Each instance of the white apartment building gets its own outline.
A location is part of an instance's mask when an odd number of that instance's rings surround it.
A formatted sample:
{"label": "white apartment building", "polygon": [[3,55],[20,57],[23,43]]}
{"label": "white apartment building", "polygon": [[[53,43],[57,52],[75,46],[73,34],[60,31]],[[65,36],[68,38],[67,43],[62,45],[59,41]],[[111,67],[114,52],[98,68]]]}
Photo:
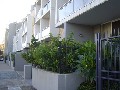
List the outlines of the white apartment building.
{"label": "white apartment building", "polygon": [[24,18],[22,22],[22,24],[20,28],[16,30],[16,35],[14,36],[13,43],[14,41],[13,46],[13,52],[21,51],[26,48],[28,48],[31,41],[32,35],[32,16],[30,15],[26,15],[28,16]]}
{"label": "white apartment building", "polygon": [[28,48],[31,41],[32,35],[32,17],[29,13],[29,15],[27,15],[26,19],[25,17],[22,23],[22,38],[21,36],[22,40],[22,48],[25,49],[23,48]]}
{"label": "white apartment building", "polygon": [[51,36],[49,36],[50,32],[53,36],[57,36],[59,32],[60,31],[56,28],[55,27],[55,10],[56,0],[37,0],[35,3],[34,7],[35,17],[34,31],[34,35],[36,39],[39,39],[39,41],[46,39],[47,39]]}
{"label": "white apartment building", "polygon": [[[56,14],[55,25],[57,28],[61,28],[61,29],[63,33],[63,37],[65,37],[71,32],[73,32],[76,40],[82,41],[89,40],[94,40],[95,34],[99,32],[102,33],[102,37],[108,37],[112,35],[116,32],[120,32],[115,30],[115,28],[118,30],[118,29],[120,26],[116,25],[116,27],[113,26],[115,26],[114,23],[119,23],[120,13],[117,9],[120,8],[120,4],[119,6],[120,0],[56,0]],[[117,21],[119,22],[116,22]]]}

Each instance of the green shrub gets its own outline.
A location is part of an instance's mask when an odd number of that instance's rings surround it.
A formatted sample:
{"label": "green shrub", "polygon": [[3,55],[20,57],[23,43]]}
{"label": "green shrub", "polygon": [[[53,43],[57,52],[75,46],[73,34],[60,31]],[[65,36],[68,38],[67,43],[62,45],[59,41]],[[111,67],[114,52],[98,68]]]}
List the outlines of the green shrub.
{"label": "green shrub", "polygon": [[90,81],[86,81],[82,83],[81,83],[77,90],[96,90],[96,82],[95,81],[91,82]]}
{"label": "green shrub", "polygon": [[73,39],[73,34],[69,34],[71,35],[66,39],[62,39],[60,42],[60,38],[59,36],[57,37],[52,37],[54,36],[50,35],[50,40],[49,42],[43,41],[40,43],[33,37],[31,41],[30,50],[29,48],[28,52],[22,54],[22,57],[25,58],[26,61],[33,64],[38,67],[42,69],[43,69],[55,72],[62,73],[70,73],[75,71],[76,70],[76,66],[77,62],[76,61],[78,58],[79,52],[78,54],[77,50],[80,49],[81,44],[77,42]]}
{"label": "green shrub", "polygon": [[51,40],[48,42],[43,42],[34,50],[34,54],[33,55],[38,66],[39,67],[43,69],[55,72],[62,73],[70,73],[75,71],[76,70],[76,66],[77,62],[76,63],[77,57],[80,54],[76,52],[77,50],[78,49],[79,49],[81,44],[77,42],[72,38],[72,33],[69,38],[65,39],[63,39],[60,41],[59,42],[60,37],[59,36],[57,37],[53,37],[52,35],[50,36]]}
{"label": "green shrub", "polygon": [[77,67],[81,74],[85,77],[86,77],[86,80],[91,81],[93,81],[95,78],[96,62],[95,64],[96,50],[96,48],[95,43],[94,43],[91,41],[86,41],[88,42],[84,42],[81,47],[80,51],[77,52],[80,52],[80,55],[78,56],[79,58],[78,62],[77,60],[78,64]]}
{"label": "green shrub", "polygon": [[76,70],[79,70],[81,75],[86,78],[85,82],[81,83],[78,89],[79,90],[96,90],[95,87],[96,87],[95,83],[94,79],[95,81],[95,77],[96,65],[95,61],[96,59],[95,60],[96,54],[96,48],[95,43],[94,43],[91,41],[86,41],[88,42],[84,42],[78,52],[80,52],[79,59],[77,62],[78,62],[77,67],[78,69]]}
{"label": "green shrub", "polygon": [[34,59],[35,60],[33,56],[34,52],[34,50],[39,44],[38,39],[35,39],[34,35],[33,37],[32,35],[31,44],[30,43],[29,47],[28,51],[21,54],[24,59],[29,63],[34,63]]}
{"label": "green shrub", "polygon": [[11,56],[11,60],[14,61],[15,59],[15,53],[12,53]]}

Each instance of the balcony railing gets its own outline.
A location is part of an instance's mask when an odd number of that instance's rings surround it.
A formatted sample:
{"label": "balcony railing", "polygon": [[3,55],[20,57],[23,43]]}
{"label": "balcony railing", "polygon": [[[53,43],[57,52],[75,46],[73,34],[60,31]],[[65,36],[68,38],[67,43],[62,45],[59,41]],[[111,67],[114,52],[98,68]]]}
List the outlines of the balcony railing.
{"label": "balcony railing", "polygon": [[49,36],[50,31],[50,27],[45,27],[47,28],[43,29],[42,34],[42,38]]}
{"label": "balcony railing", "polygon": [[43,13],[42,9],[41,8],[37,14],[35,21],[36,22],[39,20]]}
{"label": "balcony railing", "polygon": [[48,1],[48,2],[43,8],[43,16],[49,9],[50,11],[50,1]]}
{"label": "balcony railing", "polygon": [[35,36],[36,39],[39,39],[39,34],[38,32]]}
{"label": "balcony railing", "polygon": [[59,11],[59,21],[60,21],[66,17],[70,15],[80,9],[92,2],[94,0],[69,0],[69,1],[60,8],[59,7],[58,13]]}

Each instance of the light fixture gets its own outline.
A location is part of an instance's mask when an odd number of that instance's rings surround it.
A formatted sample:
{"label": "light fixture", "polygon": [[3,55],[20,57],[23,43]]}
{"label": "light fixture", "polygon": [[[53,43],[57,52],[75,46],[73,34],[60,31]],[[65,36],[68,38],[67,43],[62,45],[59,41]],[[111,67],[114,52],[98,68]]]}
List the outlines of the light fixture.
{"label": "light fixture", "polygon": [[79,34],[80,37],[83,37],[83,34]]}

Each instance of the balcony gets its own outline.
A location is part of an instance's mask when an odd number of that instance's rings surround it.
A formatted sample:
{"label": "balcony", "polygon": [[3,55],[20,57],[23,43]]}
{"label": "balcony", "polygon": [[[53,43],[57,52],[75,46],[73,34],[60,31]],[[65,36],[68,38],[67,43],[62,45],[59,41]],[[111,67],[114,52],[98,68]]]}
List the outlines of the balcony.
{"label": "balcony", "polygon": [[48,2],[43,8],[43,15],[47,13],[50,9],[50,1],[48,1]]}
{"label": "balcony", "polygon": [[69,16],[78,10],[79,10],[85,6],[89,4],[93,1],[95,0],[69,0],[69,1],[60,8],[59,7],[58,13],[59,11],[59,21],[60,21],[68,16]]}
{"label": "balcony", "polygon": [[39,39],[39,33],[36,33],[35,38],[35,39]]}
{"label": "balcony", "polygon": [[42,9],[40,9],[36,16],[35,21],[35,22],[39,21],[40,17],[41,17],[43,12]]}
{"label": "balcony", "polygon": [[49,37],[50,31],[50,27],[45,27],[47,28],[43,29],[42,34],[42,38],[46,38]]}
{"label": "balcony", "polygon": [[[61,16],[64,18],[59,18],[59,21],[57,22],[55,27],[59,27],[63,25],[66,22],[80,24],[85,25],[89,25],[91,26],[100,24],[105,23],[110,21],[115,20],[119,18],[120,18],[120,11],[119,13],[118,8],[120,8],[120,4],[119,6],[120,0],[91,0],[91,3],[89,0],[89,4],[85,2],[84,4],[83,2],[83,7],[82,7],[79,9],[75,8],[77,9],[74,8],[74,12],[66,17],[65,16]],[[66,7],[64,5],[63,7],[59,9],[62,11],[62,15],[64,15],[63,13],[63,9],[61,9]],[[75,0],[74,0],[74,4],[75,2]],[[77,3],[78,0],[76,0]],[[65,12],[67,11],[66,9]],[[73,8],[72,6],[71,8]],[[76,6],[77,8],[77,5]]]}

